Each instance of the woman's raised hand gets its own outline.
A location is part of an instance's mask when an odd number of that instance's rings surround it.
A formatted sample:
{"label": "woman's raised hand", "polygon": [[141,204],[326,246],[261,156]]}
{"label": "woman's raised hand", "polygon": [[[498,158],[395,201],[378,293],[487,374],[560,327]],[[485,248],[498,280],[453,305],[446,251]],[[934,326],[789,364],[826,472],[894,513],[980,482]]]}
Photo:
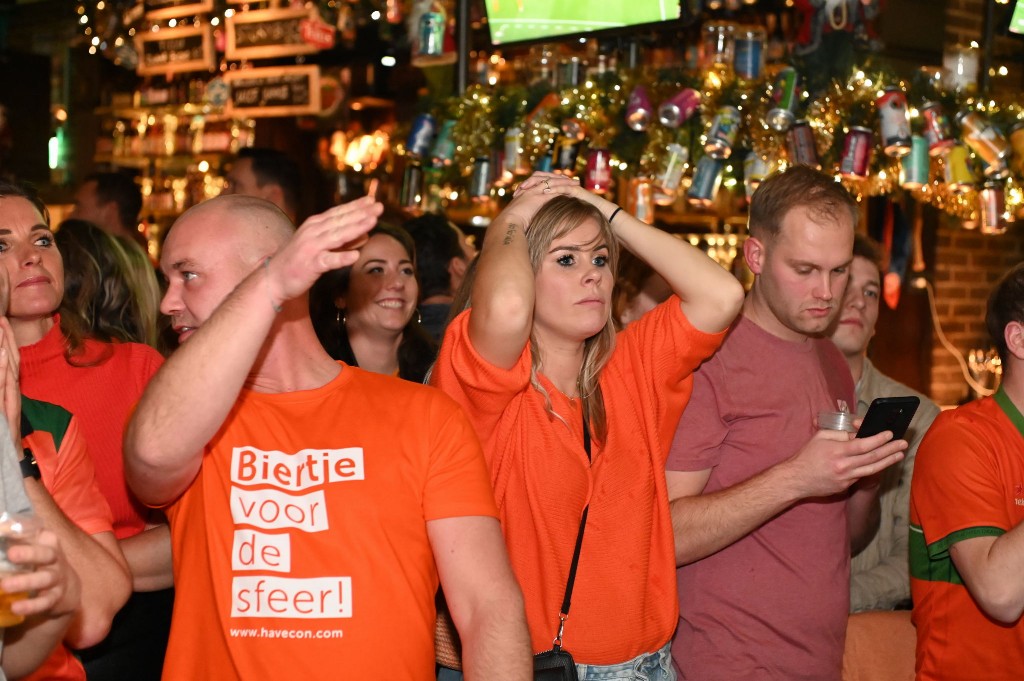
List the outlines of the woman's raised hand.
{"label": "woman's raised hand", "polygon": [[579,189],[579,181],[574,178],[546,172],[536,172],[518,185],[513,194],[513,199],[504,210],[507,214],[517,216],[527,228],[537,211],[554,196],[561,194],[568,194],[570,189],[574,187]]}
{"label": "woman's raised hand", "polygon": [[596,206],[607,217],[618,207],[613,203],[589,191],[581,186],[579,178],[544,172],[536,172],[519,185],[514,196],[518,196],[520,192],[540,192],[545,202],[555,195],[568,195]]}

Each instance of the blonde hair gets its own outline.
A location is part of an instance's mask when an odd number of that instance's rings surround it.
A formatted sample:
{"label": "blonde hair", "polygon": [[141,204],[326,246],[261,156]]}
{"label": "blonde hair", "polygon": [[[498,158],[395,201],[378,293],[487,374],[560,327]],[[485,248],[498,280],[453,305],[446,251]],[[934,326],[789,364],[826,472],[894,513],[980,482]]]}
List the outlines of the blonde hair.
{"label": "blonde hair", "polygon": [[[589,219],[596,221],[600,233],[594,243],[605,243],[608,249],[608,276],[613,276],[617,266],[619,249],[617,239],[605,216],[592,204],[567,196],[557,196],[548,201],[534,216],[527,232],[527,246],[532,268],[535,273],[540,269],[542,261],[554,241],[565,236]],[[599,384],[600,374],[610,358],[615,346],[615,328],[610,305],[605,325],[597,334],[585,340],[583,361],[577,381],[577,391],[582,401],[583,411],[595,439],[604,441],[607,433],[607,419],[602,391]],[[532,360],[531,385],[543,395],[547,412],[560,420],[565,421],[553,408],[550,397],[537,378],[542,369],[541,357],[536,337],[531,333],[530,339]]]}

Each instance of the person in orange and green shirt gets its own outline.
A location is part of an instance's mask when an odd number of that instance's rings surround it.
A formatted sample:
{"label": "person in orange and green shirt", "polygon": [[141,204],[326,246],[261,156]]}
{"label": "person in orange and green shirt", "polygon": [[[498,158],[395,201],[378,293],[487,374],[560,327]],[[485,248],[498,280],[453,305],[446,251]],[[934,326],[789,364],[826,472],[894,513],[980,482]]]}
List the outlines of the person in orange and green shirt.
{"label": "person in orange and green shirt", "polygon": [[[92,645],[105,636],[117,611],[131,593],[127,566],[113,533],[111,511],[96,482],[93,464],[75,418],[70,412],[56,405],[28,398],[19,392],[17,345],[8,319],[0,317],[0,407],[13,441],[18,440],[19,461],[26,493],[37,515],[46,527],[55,532],[82,586],[82,599],[60,644],[54,647],[42,665],[25,679],[85,680],[85,670],[72,650]],[[0,316],[7,311],[10,286],[6,271],[0,268]]]}
{"label": "person in orange and green shirt", "polygon": [[1024,406],[1024,263],[1011,269],[995,287],[989,299],[985,323],[1003,364],[1002,384],[996,393],[939,415],[919,448],[911,489],[910,570],[915,623],[918,633],[916,670],[918,681],[950,681],[966,679],[1005,681],[1024,679],[1024,578],[1024,415],[1020,412]]}

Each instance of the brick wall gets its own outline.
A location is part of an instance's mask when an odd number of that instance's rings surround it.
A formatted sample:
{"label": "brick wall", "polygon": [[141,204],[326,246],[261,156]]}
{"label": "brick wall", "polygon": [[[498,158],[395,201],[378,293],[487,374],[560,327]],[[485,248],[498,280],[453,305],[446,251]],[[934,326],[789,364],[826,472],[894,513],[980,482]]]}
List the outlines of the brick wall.
{"label": "brick wall", "polygon": [[[934,268],[934,284],[936,309],[941,327],[946,337],[965,357],[972,348],[989,348],[991,344],[984,324],[985,304],[992,285],[1008,269],[1022,260],[1024,253],[1024,230],[1019,222],[1004,235],[990,236],[963,229],[954,218],[939,219]],[[968,388],[957,361],[941,344],[938,337],[933,332],[931,395],[938,404],[956,404],[968,396]]]}

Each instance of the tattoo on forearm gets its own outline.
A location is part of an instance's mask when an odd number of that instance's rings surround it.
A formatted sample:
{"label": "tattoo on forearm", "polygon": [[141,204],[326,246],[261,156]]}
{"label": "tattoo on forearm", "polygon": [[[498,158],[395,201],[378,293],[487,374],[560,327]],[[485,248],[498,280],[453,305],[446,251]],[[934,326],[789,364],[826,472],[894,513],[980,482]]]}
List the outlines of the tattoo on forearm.
{"label": "tattoo on forearm", "polygon": [[512,243],[516,229],[516,224],[510,224],[507,230],[503,241],[503,245],[509,245]]}

